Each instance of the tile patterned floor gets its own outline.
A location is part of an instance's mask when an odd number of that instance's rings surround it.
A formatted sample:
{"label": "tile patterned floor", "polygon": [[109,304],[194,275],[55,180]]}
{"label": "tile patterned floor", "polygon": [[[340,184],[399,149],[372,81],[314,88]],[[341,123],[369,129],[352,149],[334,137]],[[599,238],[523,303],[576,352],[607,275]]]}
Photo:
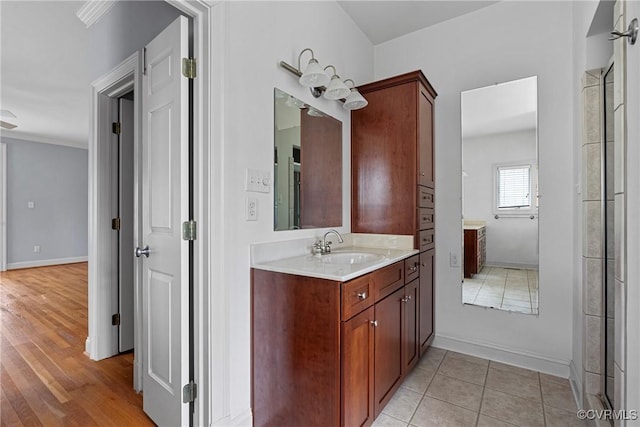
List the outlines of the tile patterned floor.
{"label": "tile patterned floor", "polygon": [[424,427],[438,426],[453,427],[500,427],[504,426],[559,427],[586,426],[576,416],[577,407],[568,380],[476,357],[431,347],[375,421],[373,426]]}
{"label": "tile patterned floor", "polygon": [[463,284],[463,303],[495,308],[528,314],[538,314],[538,270],[494,267],[485,266],[479,273],[470,278],[465,278]]}

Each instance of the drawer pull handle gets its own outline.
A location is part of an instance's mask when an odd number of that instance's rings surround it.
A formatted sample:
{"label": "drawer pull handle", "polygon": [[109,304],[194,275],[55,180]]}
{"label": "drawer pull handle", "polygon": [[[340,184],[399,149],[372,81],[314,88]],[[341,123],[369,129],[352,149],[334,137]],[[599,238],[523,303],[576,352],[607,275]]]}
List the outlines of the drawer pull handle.
{"label": "drawer pull handle", "polygon": [[407,303],[412,299],[411,295],[409,295],[401,299],[401,302]]}
{"label": "drawer pull handle", "polygon": [[377,320],[374,320],[370,321],[370,324],[375,327],[379,326],[378,325],[378,324]]}
{"label": "drawer pull handle", "polygon": [[367,298],[367,293],[365,292],[360,292],[362,293],[358,293],[357,296],[360,300],[363,300]]}
{"label": "drawer pull handle", "polygon": [[417,265],[415,265],[411,267],[410,266],[408,270],[411,272],[416,272],[418,269]]}

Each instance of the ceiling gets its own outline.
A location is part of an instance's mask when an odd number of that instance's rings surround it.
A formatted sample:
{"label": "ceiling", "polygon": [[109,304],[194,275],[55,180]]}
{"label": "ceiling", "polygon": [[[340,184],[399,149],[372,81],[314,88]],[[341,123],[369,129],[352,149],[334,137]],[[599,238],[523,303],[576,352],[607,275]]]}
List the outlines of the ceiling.
{"label": "ceiling", "polygon": [[474,11],[498,2],[477,0],[467,1],[450,0],[446,1],[440,0],[424,0],[422,1],[338,1],[339,4],[365,34],[374,45],[376,45],[407,34]]}
{"label": "ceiling", "polygon": [[89,135],[89,121],[90,83],[88,73],[88,40],[86,27],[74,14],[84,3],[77,1],[45,1],[39,2],[2,0],[0,4],[1,25],[0,108],[10,110],[17,118],[3,119],[18,126],[12,130],[2,129],[2,136],[33,141],[80,147],[87,147]]}
{"label": "ceiling", "polygon": [[[0,118],[18,126],[11,130],[1,129],[0,134],[11,138],[87,148],[89,136],[90,86],[88,56],[88,33],[83,23],[76,17],[76,13],[83,5],[84,1],[13,1],[1,0],[0,5],[1,24],[0,41],[0,109],[10,110],[17,118]],[[497,2],[494,1],[429,1],[343,1],[337,2],[362,30],[374,45],[476,10]]]}

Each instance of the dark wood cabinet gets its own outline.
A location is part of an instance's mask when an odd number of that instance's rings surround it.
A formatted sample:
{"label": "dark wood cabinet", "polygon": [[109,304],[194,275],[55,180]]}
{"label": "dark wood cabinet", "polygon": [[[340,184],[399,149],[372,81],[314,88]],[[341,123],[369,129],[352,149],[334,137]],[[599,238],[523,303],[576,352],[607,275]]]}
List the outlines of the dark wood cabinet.
{"label": "dark wood cabinet", "polygon": [[486,258],[486,228],[482,227],[464,228],[464,278],[472,278],[474,274],[479,273],[484,265]]}
{"label": "dark wood cabinet", "polygon": [[[421,226],[433,228],[433,221],[423,221],[418,207],[433,208],[433,191],[435,180],[433,145],[433,105],[436,93],[422,73],[417,71],[362,86],[358,89],[367,99],[369,104],[366,108],[352,112],[352,232],[407,235],[415,235],[416,248],[419,248]],[[423,196],[426,203],[422,203]]]}
{"label": "dark wood cabinet", "polygon": [[252,360],[252,403],[255,426],[288,426],[311,425],[334,426],[370,426],[419,359],[419,332],[420,280],[415,271],[420,271],[420,257],[416,255],[347,282],[340,282],[252,269]]}
{"label": "dark wood cabinet", "polygon": [[414,236],[414,247],[421,252],[419,271],[414,273],[419,279],[417,288],[418,336],[420,354],[424,353],[433,339],[434,327],[433,303],[434,299],[435,217],[434,102],[437,94],[421,71],[415,71],[358,87],[369,103],[367,107],[353,112],[351,117],[352,133],[352,212],[351,225],[353,233],[368,233],[410,235]]}
{"label": "dark wood cabinet", "polygon": [[434,261],[435,249],[431,249],[420,254],[419,302],[419,337],[420,355],[424,354],[432,341],[434,336],[434,312],[433,308],[434,300]]}
{"label": "dark wood cabinet", "polygon": [[342,368],[341,406],[342,426],[358,426],[369,425],[375,420],[374,401],[374,330],[373,323],[375,318],[374,307],[371,307],[342,324],[341,350]]}

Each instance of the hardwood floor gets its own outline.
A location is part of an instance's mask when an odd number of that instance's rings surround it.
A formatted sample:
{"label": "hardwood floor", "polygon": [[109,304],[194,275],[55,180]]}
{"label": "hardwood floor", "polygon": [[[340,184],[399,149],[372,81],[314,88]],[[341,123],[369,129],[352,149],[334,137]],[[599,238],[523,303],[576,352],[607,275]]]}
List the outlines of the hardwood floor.
{"label": "hardwood floor", "polygon": [[0,273],[0,373],[1,395],[0,414],[1,426],[154,426],[153,422],[142,411],[142,396],[133,390],[133,354],[126,354],[96,362],[83,353],[87,334],[87,263],[16,270]]}

